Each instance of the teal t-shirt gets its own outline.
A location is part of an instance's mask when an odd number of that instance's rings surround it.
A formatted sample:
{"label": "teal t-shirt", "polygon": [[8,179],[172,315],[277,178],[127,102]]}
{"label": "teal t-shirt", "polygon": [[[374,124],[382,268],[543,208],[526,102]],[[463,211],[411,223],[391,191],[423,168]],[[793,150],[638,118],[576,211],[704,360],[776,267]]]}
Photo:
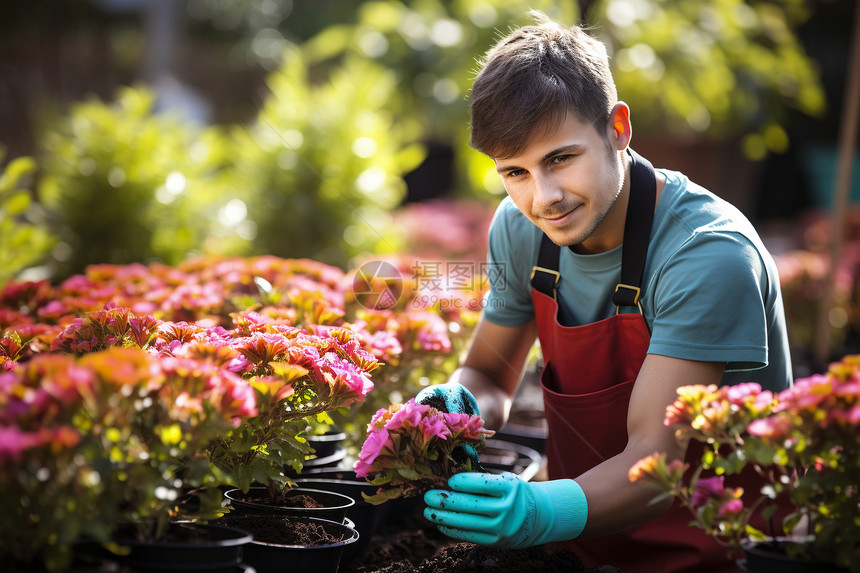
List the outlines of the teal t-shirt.
{"label": "teal t-shirt", "polygon": [[[778,391],[790,385],[792,377],[790,355],[777,267],[750,222],[733,206],[674,171],[660,170],[667,179],[655,212],[642,284],[641,307],[651,335],[649,353],[691,360],[724,362],[728,365],[722,383],[757,382],[764,388]],[[490,322],[505,326],[520,326],[534,319],[531,294],[530,273],[537,260],[542,231],[522,214],[508,196],[498,207],[490,229],[489,246],[490,289],[484,304],[485,317]],[[589,324],[613,315],[616,309],[610,300],[620,277],[621,247],[602,253],[582,256],[565,247],[560,250],[558,293],[560,323],[569,326]]]}

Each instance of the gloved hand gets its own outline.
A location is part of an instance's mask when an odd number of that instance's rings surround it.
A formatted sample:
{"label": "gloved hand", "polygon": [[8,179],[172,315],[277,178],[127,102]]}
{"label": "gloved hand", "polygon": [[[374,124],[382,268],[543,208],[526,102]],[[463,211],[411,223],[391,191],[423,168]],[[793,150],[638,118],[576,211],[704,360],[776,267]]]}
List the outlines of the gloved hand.
{"label": "gloved hand", "polygon": [[468,542],[504,548],[522,548],[572,539],[579,535],[585,527],[587,516],[587,501],[581,487],[573,480],[565,479],[542,482],[525,482],[513,473],[486,474],[468,472],[454,475],[447,482],[452,491],[434,490],[426,492],[424,498],[426,505],[424,517],[438,525],[439,530],[448,536]]}
{"label": "gloved hand", "polygon": [[451,413],[463,413],[471,415],[480,415],[476,400],[469,390],[457,382],[449,382],[447,383],[430,386],[421,390],[415,397],[416,402],[423,404],[427,404],[439,410]]}
{"label": "gloved hand", "polygon": [[[480,416],[479,409],[475,398],[468,389],[455,381],[442,384],[430,386],[421,390],[415,397],[415,401],[448,413],[460,413]],[[462,450],[464,457],[462,463],[466,462],[465,455],[471,460],[473,470],[484,471],[480,463],[477,451],[474,446],[466,444],[455,449],[453,453],[458,462],[462,462],[457,457],[458,450]]]}

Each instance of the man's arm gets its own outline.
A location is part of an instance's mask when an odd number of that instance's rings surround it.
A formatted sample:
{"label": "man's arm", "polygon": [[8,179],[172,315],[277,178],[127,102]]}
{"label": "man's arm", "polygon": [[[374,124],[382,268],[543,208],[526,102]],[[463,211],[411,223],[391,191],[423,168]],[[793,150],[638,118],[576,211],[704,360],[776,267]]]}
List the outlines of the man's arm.
{"label": "man's arm", "polygon": [[519,327],[509,327],[497,325],[482,318],[477,326],[467,355],[461,367],[454,372],[448,381],[462,384],[475,396],[486,427],[496,430],[500,429],[506,421],[510,410],[512,400],[520,380],[525,362],[536,338],[536,325],[534,321]]}
{"label": "man's arm", "polygon": [[665,512],[672,503],[672,498],[656,504],[648,504],[658,493],[644,482],[630,483],[627,472],[639,460],[655,452],[666,452],[668,458],[683,458],[685,452],[677,444],[673,430],[663,424],[666,407],[675,400],[677,387],[692,384],[719,384],[725,367],[725,363],[699,362],[648,354],[634,385],[630,401],[627,420],[628,442],[624,450],[576,478],[588,501],[588,518],[582,537],[613,533],[654,518]]}

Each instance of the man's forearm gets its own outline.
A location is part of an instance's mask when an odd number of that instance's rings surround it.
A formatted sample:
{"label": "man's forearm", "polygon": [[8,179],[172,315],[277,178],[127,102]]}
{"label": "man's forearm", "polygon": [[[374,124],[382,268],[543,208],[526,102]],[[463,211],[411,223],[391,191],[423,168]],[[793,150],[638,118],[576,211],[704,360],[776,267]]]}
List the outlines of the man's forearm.
{"label": "man's forearm", "polygon": [[646,483],[631,483],[628,477],[628,471],[636,462],[648,455],[645,451],[625,450],[576,478],[577,483],[581,486],[588,501],[588,521],[581,537],[601,536],[617,532],[653,519],[668,510],[672,502],[671,497],[655,504],[653,500],[661,493]]}
{"label": "man's forearm", "polygon": [[481,415],[485,422],[485,427],[498,431],[507,420],[510,411],[512,400],[510,396],[494,382],[478,370],[468,366],[464,366],[457,369],[448,380],[464,386],[475,396]]}

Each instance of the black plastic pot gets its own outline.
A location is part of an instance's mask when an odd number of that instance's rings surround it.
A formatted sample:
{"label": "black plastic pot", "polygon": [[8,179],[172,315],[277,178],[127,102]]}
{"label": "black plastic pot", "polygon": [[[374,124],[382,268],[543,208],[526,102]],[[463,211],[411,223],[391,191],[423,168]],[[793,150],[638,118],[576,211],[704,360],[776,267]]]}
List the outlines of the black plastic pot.
{"label": "black plastic pot", "polygon": [[794,543],[788,538],[777,538],[776,542],[766,542],[756,543],[746,540],[742,542],[742,548],[744,552],[745,558],[739,561],[738,565],[741,569],[750,573],[848,573],[847,569],[831,564],[790,557],[780,550],[780,545]]}
{"label": "black plastic pot", "polygon": [[314,450],[314,454],[302,462],[303,469],[298,473],[289,465],[285,465],[283,469],[286,476],[297,477],[311,471],[335,470],[346,457],[347,451],[342,445],[347,436],[345,432],[335,431],[330,431],[323,434],[305,436],[308,442]]}
{"label": "black plastic pot", "polygon": [[317,459],[330,457],[334,454],[342,450],[342,444],[347,437],[347,433],[340,431],[333,430],[320,434],[306,435],[307,443],[313,447]]}
{"label": "black plastic pot", "polygon": [[[344,551],[360,539],[358,531],[346,524],[317,518],[299,517],[283,518],[285,528],[291,524],[312,523],[324,528],[326,532],[344,539],[337,542],[319,545],[291,545],[265,542],[265,539],[255,540],[246,545],[244,553],[244,562],[254,568],[257,573],[295,573],[302,572],[325,573],[337,573]],[[253,515],[235,516],[253,520]],[[253,524],[245,526],[254,531]]]}
{"label": "black plastic pot", "polygon": [[[347,509],[346,518],[352,521],[360,535],[360,541],[347,547],[343,557],[344,561],[349,561],[353,556],[369,546],[372,537],[377,530],[385,511],[384,505],[374,505],[365,501],[361,494],[373,495],[379,487],[370,484],[366,481],[358,478],[346,479],[346,472],[331,472],[327,473],[310,474],[306,477],[300,477],[293,480],[301,487],[334,492],[348,496],[354,500],[356,504]],[[339,478],[325,477],[330,475],[340,476]]]}
{"label": "black plastic pot", "polygon": [[508,423],[499,431],[495,435],[493,439],[499,439],[504,441],[516,443],[533,449],[541,454],[545,454],[547,435],[547,430],[545,426],[537,426],[521,424]]}
{"label": "black plastic pot", "polygon": [[188,533],[189,541],[142,541],[131,538],[117,538],[116,543],[129,551],[127,555],[116,555],[97,544],[91,543],[76,547],[76,556],[79,562],[98,563],[110,562],[139,573],[178,571],[214,573],[236,573],[242,566],[244,547],[251,542],[252,537],[248,532],[238,528],[215,524],[186,523],[170,523],[168,531],[172,534]]}
{"label": "black plastic pot", "polygon": [[495,438],[486,439],[484,448],[479,453],[480,462],[486,471],[493,473],[512,472],[526,481],[533,479],[546,463],[545,457],[537,451],[524,445]]}
{"label": "black plastic pot", "polygon": [[306,487],[292,488],[297,492],[311,497],[324,507],[313,508],[291,507],[256,501],[247,501],[251,499],[265,498],[269,494],[266,487],[251,487],[246,494],[240,489],[231,489],[225,492],[225,497],[232,509],[232,513],[245,514],[254,514],[279,513],[294,517],[314,517],[338,522],[342,522],[349,508],[355,505],[355,501],[349,496],[331,491],[325,491]]}

